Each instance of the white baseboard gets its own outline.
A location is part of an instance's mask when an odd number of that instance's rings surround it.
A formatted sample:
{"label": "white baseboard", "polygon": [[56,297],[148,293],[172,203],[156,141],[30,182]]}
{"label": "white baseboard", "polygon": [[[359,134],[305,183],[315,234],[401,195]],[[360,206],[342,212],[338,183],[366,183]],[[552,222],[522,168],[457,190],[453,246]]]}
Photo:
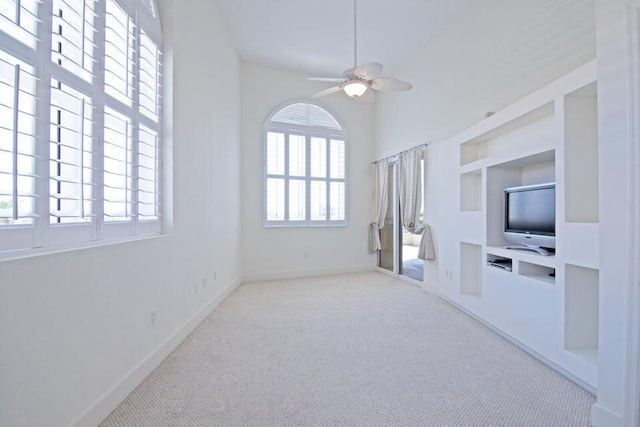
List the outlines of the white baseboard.
{"label": "white baseboard", "polygon": [[537,352],[498,328],[452,300],[443,295],[440,295],[443,300],[466,314],[482,324],[535,358],[561,374],[570,380],[591,393],[597,396],[597,389],[589,384],[553,362]]}
{"label": "white baseboard", "polygon": [[430,283],[425,282],[421,282],[417,280],[401,275],[379,267],[375,267],[375,271],[386,275],[421,287],[421,289],[431,294],[440,295],[438,286]]}
{"label": "white baseboard", "polygon": [[591,416],[591,426],[596,427],[625,427],[624,421],[622,417],[607,410],[596,403],[592,405]]}
{"label": "white baseboard", "polygon": [[440,292],[438,286],[430,283],[424,282],[422,285],[422,289],[427,292],[436,295],[440,296]]}
{"label": "white baseboard", "polygon": [[274,280],[289,279],[311,277],[323,276],[341,274],[358,273],[375,271],[376,266],[368,265],[363,266],[350,266],[334,268],[310,270],[305,270],[285,271],[269,273],[244,275],[243,282],[269,281]]}
{"label": "white baseboard", "polygon": [[75,421],[71,425],[75,427],[94,427],[98,425],[176,348],[216,307],[242,283],[241,279],[236,279],[214,298],[201,310],[193,316],[169,338],[127,374],[121,381],[108,391],[90,408]]}

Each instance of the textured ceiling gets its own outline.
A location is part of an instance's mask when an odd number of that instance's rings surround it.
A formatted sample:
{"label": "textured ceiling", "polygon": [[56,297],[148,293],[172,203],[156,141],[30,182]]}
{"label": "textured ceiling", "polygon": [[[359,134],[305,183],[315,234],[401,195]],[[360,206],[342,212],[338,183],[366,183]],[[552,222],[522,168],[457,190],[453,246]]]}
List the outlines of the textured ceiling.
{"label": "textured ceiling", "polygon": [[[353,66],[353,0],[217,0],[228,31],[242,59],[317,75],[341,75],[345,69]],[[482,0],[358,0],[358,64],[373,61],[381,62],[388,72],[398,67],[432,37],[444,29],[460,15],[469,11],[471,6],[481,4]]]}

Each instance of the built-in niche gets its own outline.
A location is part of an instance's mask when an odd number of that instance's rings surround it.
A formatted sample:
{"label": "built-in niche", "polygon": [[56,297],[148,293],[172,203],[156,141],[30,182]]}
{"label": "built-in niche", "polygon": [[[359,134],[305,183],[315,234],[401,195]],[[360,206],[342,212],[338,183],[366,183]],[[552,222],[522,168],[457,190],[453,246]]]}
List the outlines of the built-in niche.
{"label": "built-in niche", "polygon": [[597,91],[597,83],[593,83],[570,94],[564,98],[564,131],[565,142],[564,146],[565,206],[565,220],[570,223],[597,223],[599,219],[598,128]]}
{"label": "built-in niche", "polygon": [[501,247],[510,244],[504,238],[504,190],[511,187],[555,182],[555,150],[550,150],[516,159],[487,168],[487,242],[489,247]]}
{"label": "built-in niche", "polygon": [[482,188],[482,170],[476,170],[471,172],[465,173],[460,176],[460,210],[464,212],[475,211],[482,211],[482,199],[483,195]]}
{"label": "built-in niche", "polygon": [[482,245],[462,242],[460,244],[460,294],[477,297],[482,297]]}
{"label": "built-in niche", "polygon": [[570,264],[565,264],[565,349],[593,364],[597,364],[598,356],[599,309],[599,270]]}

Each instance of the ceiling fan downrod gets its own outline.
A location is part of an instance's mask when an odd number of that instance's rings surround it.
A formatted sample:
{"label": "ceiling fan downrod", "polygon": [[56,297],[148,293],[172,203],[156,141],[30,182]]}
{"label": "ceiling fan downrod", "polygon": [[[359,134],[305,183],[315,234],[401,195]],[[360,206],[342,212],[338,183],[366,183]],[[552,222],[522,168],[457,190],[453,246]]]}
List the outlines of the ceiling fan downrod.
{"label": "ceiling fan downrod", "polygon": [[358,64],[357,61],[357,0],[354,0],[354,68],[356,68]]}

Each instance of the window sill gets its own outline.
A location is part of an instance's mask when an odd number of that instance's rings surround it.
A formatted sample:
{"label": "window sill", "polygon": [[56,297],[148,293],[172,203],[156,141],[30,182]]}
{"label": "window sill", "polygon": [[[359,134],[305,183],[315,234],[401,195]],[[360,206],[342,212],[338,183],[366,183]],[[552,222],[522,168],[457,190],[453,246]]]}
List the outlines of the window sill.
{"label": "window sill", "polygon": [[76,251],[100,247],[129,243],[148,240],[165,239],[171,236],[167,234],[155,234],[151,235],[146,235],[97,241],[80,244],[75,244],[52,246],[44,248],[38,248],[15,250],[0,252],[0,263],[5,262],[25,259]]}
{"label": "window sill", "polygon": [[348,226],[348,222],[339,222],[341,223],[329,224],[325,223],[319,224],[314,224],[302,223],[298,224],[294,223],[277,223],[275,224],[263,223],[263,228],[270,229],[279,229],[298,228],[315,229],[338,228],[343,228]]}

